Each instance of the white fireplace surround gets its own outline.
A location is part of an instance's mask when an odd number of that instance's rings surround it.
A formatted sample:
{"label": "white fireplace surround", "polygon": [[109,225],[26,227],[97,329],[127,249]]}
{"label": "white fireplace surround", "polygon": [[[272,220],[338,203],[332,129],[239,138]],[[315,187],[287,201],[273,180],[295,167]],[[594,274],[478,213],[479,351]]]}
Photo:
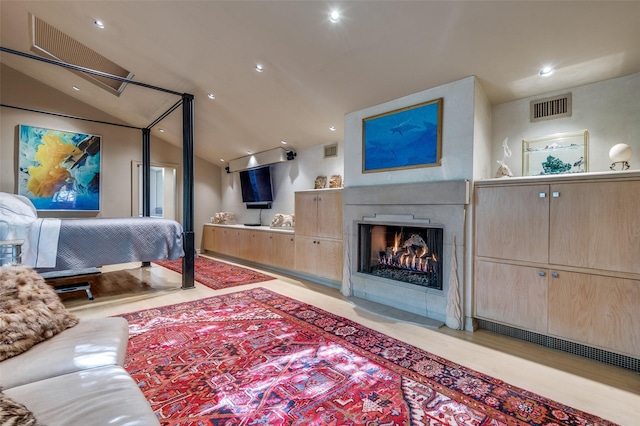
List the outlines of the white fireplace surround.
{"label": "white fireplace surround", "polygon": [[[466,180],[446,181],[351,187],[345,187],[343,191],[345,248],[344,257],[346,259],[341,292],[346,296],[353,296],[444,322],[446,318],[450,278],[457,278],[458,282],[465,283],[466,270],[465,266],[466,250],[465,243],[466,215],[470,200],[470,182]],[[363,222],[385,224],[405,224],[409,226],[440,225],[444,228],[443,291],[373,276],[357,272],[358,224]],[[451,256],[455,237],[456,243],[457,277],[451,277]],[[459,288],[460,306],[464,306],[464,288]]]}

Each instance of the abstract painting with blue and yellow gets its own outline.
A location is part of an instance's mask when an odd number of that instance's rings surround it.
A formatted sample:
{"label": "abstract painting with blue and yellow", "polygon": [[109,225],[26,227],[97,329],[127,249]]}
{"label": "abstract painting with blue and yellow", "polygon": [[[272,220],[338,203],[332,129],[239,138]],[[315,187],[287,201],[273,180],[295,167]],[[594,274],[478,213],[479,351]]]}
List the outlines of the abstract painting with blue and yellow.
{"label": "abstract painting with blue and yellow", "polygon": [[432,166],[440,166],[441,154],[442,98],[378,115],[363,119],[363,173],[376,172]]}
{"label": "abstract painting with blue and yellow", "polygon": [[24,125],[19,125],[19,162],[18,193],[29,198],[38,210],[100,210],[101,136],[49,129]]}

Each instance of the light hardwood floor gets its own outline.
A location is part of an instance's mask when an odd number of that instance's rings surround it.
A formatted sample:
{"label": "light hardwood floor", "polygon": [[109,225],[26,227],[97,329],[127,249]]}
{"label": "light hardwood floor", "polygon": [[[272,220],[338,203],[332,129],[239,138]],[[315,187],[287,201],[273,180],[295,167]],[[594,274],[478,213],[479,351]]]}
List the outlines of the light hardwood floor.
{"label": "light hardwood floor", "polygon": [[401,321],[360,308],[349,301],[335,289],[265,271],[278,279],[221,290],[213,290],[197,283],[195,289],[181,290],[181,275],[156,265],[141,268],[139,263],[102,267],[103,272],[125,270],[149,284],[144,286],[121,286],[111,283],[103,288],[93,288],[95,300],[90,302],[83,292],[64,295],[65,306],[81,318],[105,317],[239,291],[249,288],[264,287],[347,318],[442,357],[580,410],[586,411],[625,426],[640,426],[640,374],[485,331],[465,332],[451,330],[447,328],[433,329]]}

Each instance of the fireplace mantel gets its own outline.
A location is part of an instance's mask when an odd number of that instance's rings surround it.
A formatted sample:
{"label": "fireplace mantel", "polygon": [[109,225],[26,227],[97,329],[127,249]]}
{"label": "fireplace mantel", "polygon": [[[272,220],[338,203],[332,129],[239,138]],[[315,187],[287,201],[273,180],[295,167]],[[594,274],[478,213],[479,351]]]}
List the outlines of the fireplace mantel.
{"label": "fireplace mantel", "polygon": [[347,187],[343,188],[343,204],[348,205],[391,205],[395,204],[408,205],[468,205],[470,201],[470,182],[466,180],[427,182],[400,184],[368,186]]}

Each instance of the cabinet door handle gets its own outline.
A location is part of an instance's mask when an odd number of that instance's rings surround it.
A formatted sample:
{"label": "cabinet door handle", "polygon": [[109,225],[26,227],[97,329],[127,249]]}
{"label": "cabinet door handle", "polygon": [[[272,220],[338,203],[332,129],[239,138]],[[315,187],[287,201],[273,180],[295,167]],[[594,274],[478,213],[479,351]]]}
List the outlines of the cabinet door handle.
{"label": "cabinet door handle", "polygon": [[553,197],[555,198],[559,198],[560,194],[558,191],[554,191],[552,194]]}
{"label": "cabinet door handle", "polygon": [[540,198],[546,198],[546,195],[548,195],[544,192],[540,192],[539,195]]}
{"label": "cabinet door handle", "polygon": [[544,277],[546,275],[544,271],[539,271],[539,276]]}
{"label": "cabinet door handle", "polygon": [[560,275],[556,272],[553,272],[552,275],[553,278],[558,278],[559,276]]}

